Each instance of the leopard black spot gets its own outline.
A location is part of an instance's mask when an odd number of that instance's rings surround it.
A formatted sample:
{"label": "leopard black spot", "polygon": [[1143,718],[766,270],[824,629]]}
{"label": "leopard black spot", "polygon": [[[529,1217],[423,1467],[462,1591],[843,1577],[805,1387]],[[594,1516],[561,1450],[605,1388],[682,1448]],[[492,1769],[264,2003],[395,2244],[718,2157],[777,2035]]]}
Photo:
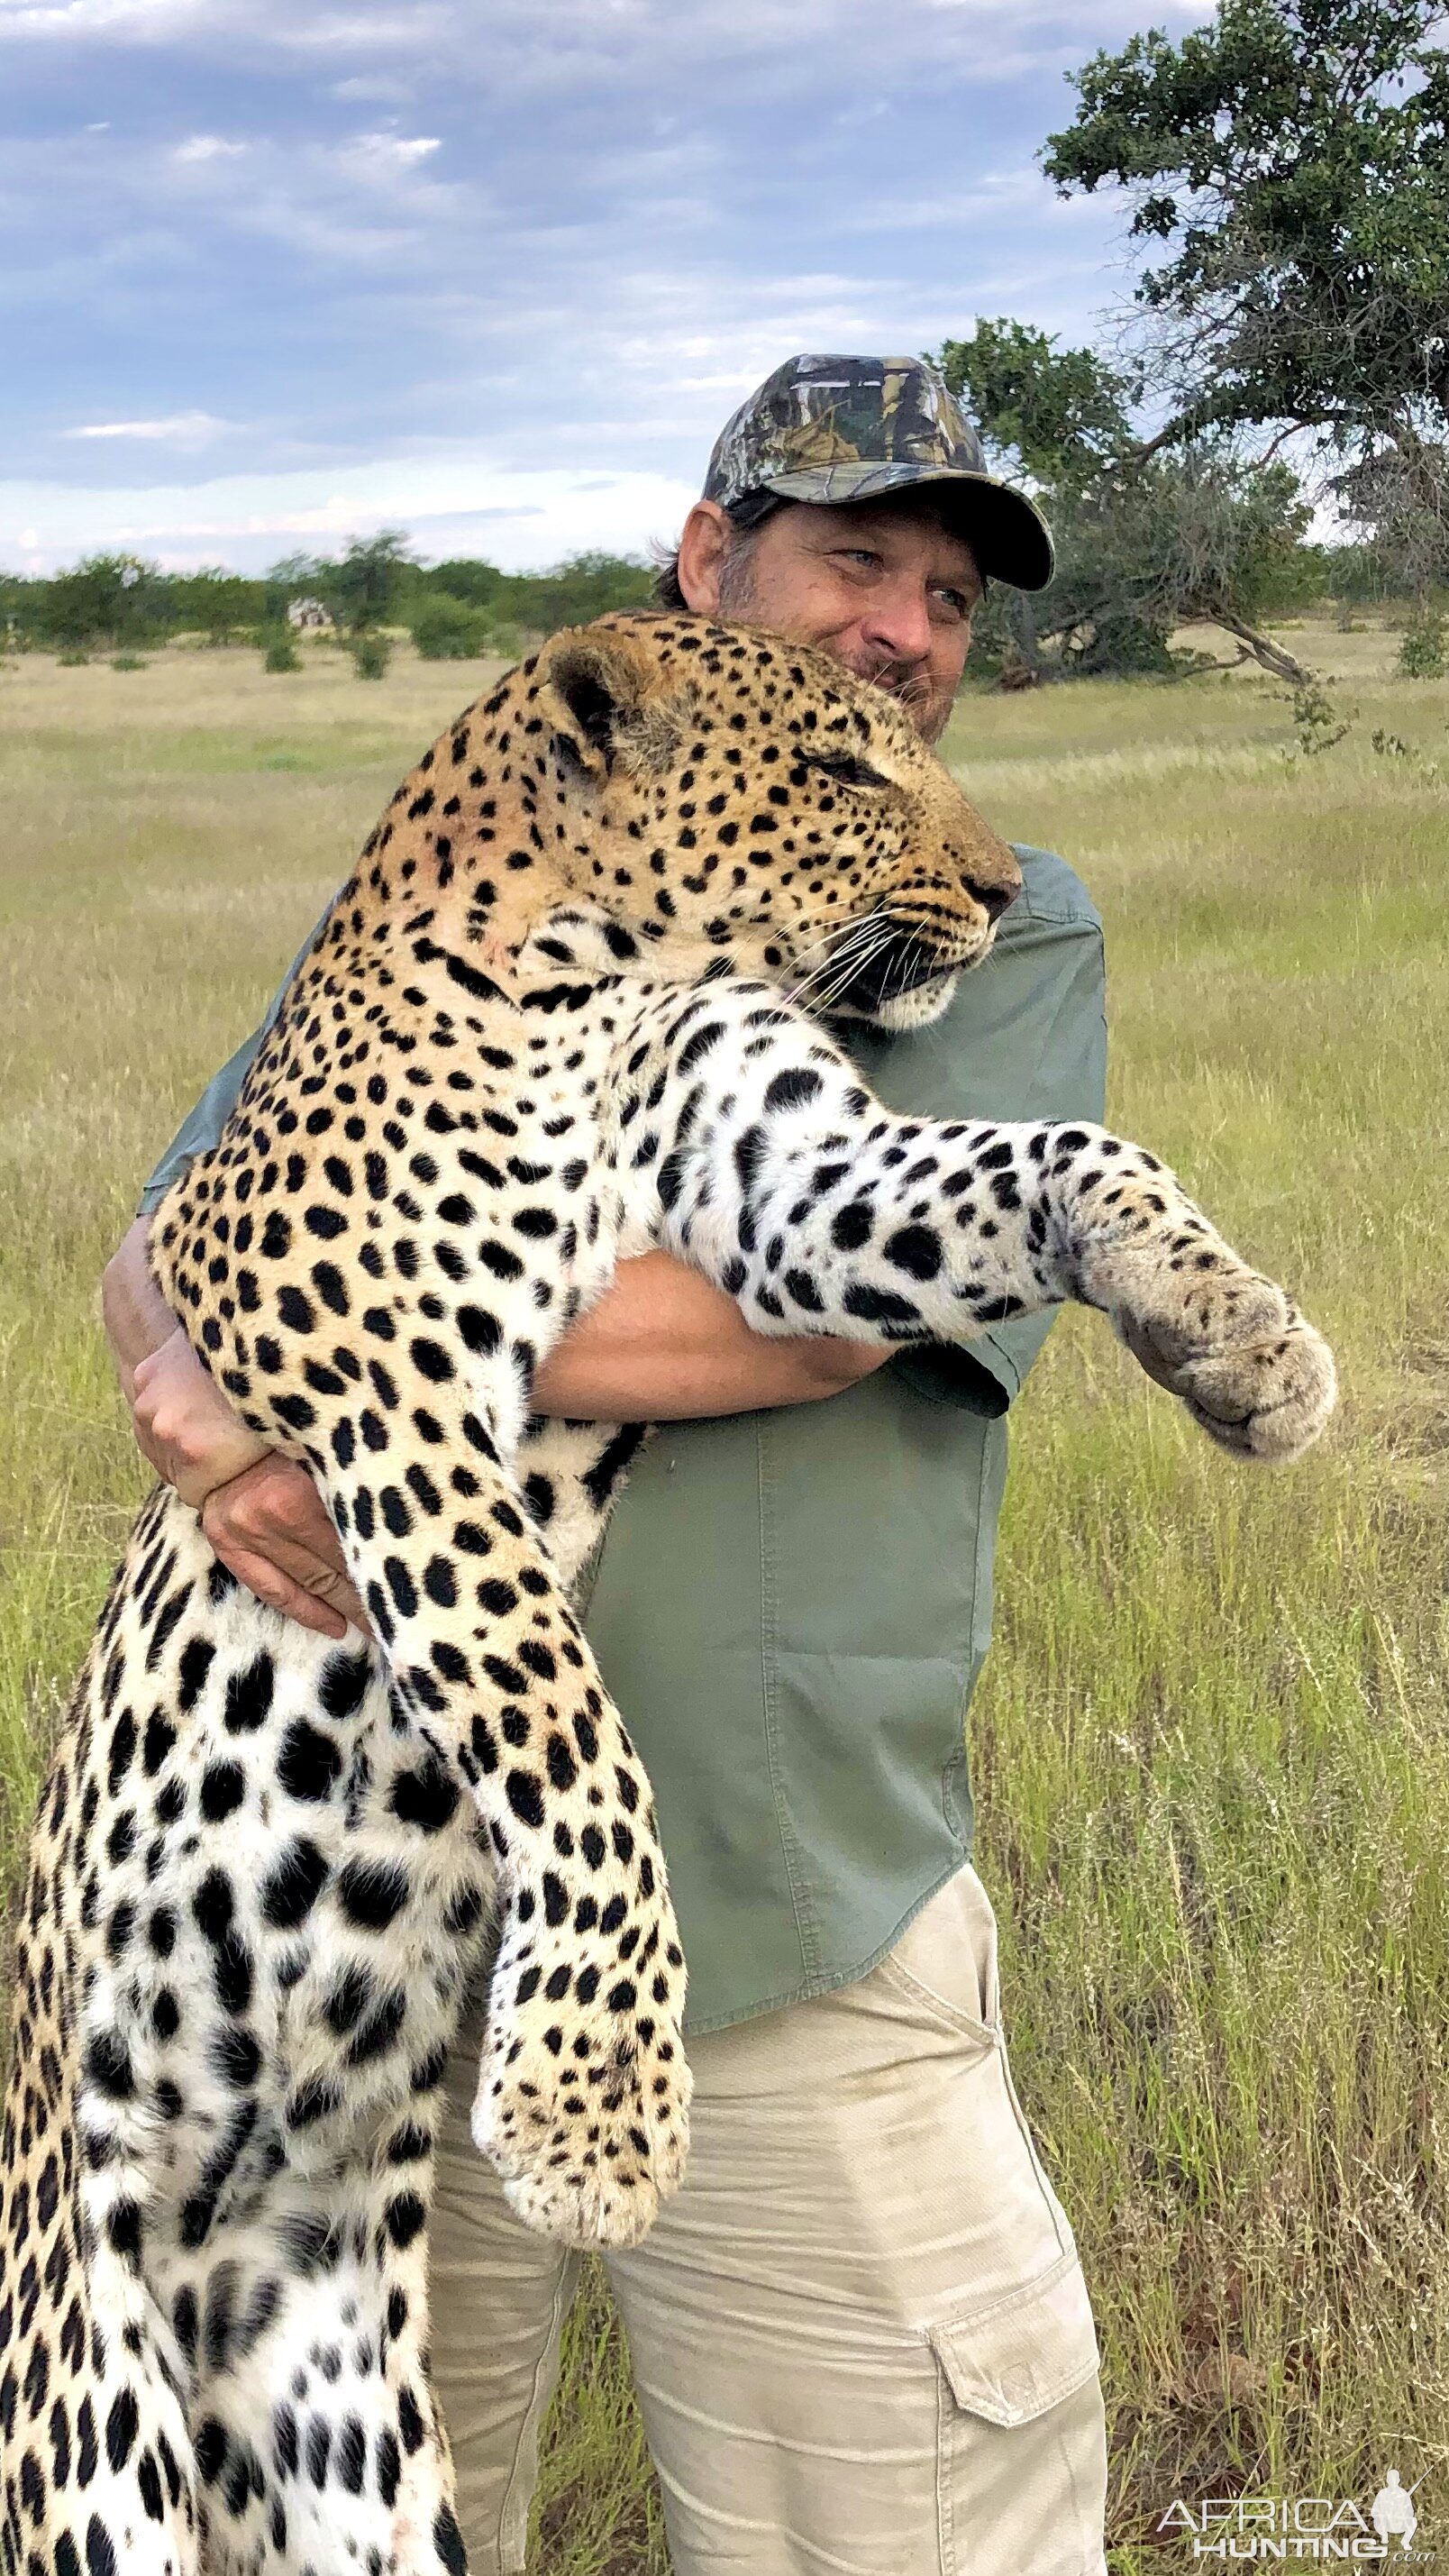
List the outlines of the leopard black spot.
{"label": "leopard black spot", "polygon": [[458,1804],[459,1790],[439,1757],[431,1755],[424,1763],[397,1776],[389,1794],[389,1807],[400,1822],[410,1824],[429,1834],[441,1832],[451,1820]]}
{"label": "leopard black spot", "polygon": [[308,1837],[298,1837],[291,1842],[263,1884],[260,1902],[263,1918],[273,1929],[294,1930],[306,1919],[329,1876],[329,1863],[317,1844]]}
{"label": "leopard black spot", "polygon": [[882,1248],[884,1256],[894,1267],[919,1280],[930,1280],[938,1275],[943,1265],[943,1252],[940,1238],[931,1228],[918,1224],[902,1227],[886,1238]]}
{"label": "leopard black spot", "polygon": [[541,1830],[545,1820],[544,1802],[539,1782],[533,1773],[517,1768],[508,1773],[505,1785],[509,1806],[520,1821],[535,1830]]}
{"label": "leopard black spot", "polygon": [[375,1931],[385,1930],[408,1903],[410,1888],[406,1872],[398,1865],[386,1862],[353,1860],[345,1865],[338,1880],[339,1901],[348,1920],[359,1928]]}
{"label": "leopard black spot", "polygon": [[253,1732],[263,1724],[270,1713],[275,1682],[275,1669],[271,1655],[262,1653],[243,1669],[227,1676],[224,1723],[228,1731],[234,1733]]}

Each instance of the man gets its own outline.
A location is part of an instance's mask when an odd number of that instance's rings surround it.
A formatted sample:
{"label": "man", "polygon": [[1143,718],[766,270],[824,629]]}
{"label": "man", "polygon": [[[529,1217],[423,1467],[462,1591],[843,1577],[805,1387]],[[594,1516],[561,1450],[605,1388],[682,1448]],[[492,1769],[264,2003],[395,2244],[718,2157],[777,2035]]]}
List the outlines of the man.
{"label": "man", "polygon": [[[1095,2340],[1075,2244],[1016,2104],[1000,2030],[992,1910],[972,1866],[962,1713],[986,1646],[1008,1407],[1045,1334],[1042,1321],[1000,1328],[965,1354],[756,1339],[733,1303],[664,1254],[639,1258],[551,1354],[534,1387],[541,1411],[665,1423],[619,1508],[584,1608],[591,1639],[651,1772],[690,1971],[694,2141],[687,2180],[642,2247],[611,2259],[679,2576],[837,2570],[839,2576],[1099,2576],[1106,2457]],[[780,367],[723,431],[660,596],[817,645],[903,699],[928,741],[947,723],[985,577],[1043,586],[1051,541],[1031,502],[988,476],[979,442],[933,371],[911,360],[804,357]],[[576,2258],[522,2228],[467,2136],[479,2031],[476,2011],[452,2062],[434,2236],[435,2357],[474,2576],[515,2576]],[[189,1157],[216,1141],[257,1040],[214,1081],[160,1166],[106,1278],[106,1316],[144,1452],[199,1510],[214,1549],[261,1598],[327,1634],[360,1617],[334,1532],[305,1470],[259,1447],[229,1411],[148,1280],[148,1215]],[[1104,1053],[1100,924],[1062,862],[1026,851],[1025,888],[988,959],[933,1028],[894,1038],[856,1027],[849,1042],[891,1104],[933,1115],[1100,1117]]]}

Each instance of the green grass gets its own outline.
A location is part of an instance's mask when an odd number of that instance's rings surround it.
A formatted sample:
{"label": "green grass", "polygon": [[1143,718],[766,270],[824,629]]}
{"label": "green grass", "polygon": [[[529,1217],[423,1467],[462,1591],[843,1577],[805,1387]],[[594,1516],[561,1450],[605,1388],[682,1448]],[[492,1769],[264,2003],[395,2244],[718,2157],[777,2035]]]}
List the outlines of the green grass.
{"label": "green grass", "polygon": [[[1002,1918],[1006,2007],[1018,2080],[1081,2239],[1102,2335],[1112,2427],[1114,2576],[1147,2576],[1150,2526],[1176,2493],[1370,2493],[1397,2461],[1434,2539],[1449,2508],[1449,1710],[1449,1318],[1449,939],[1449,684],[1393,678],[1394,639],[1372,630],[1294,638],[1359,715],[1345,743],[1319,759],[1294,758],[1288,701],[1257,675],[964,698],[946,751],[996,827],[1070,856],[1108,919],[1115,1118],[1168,1155],[1244,1252],[1293,1281],[1340,1351],[1344,1410],[1323,1450],[1288,1476],[1251,1476],[1207,1451],[1088,1318],[1065,1318],[1020,1407],[998,1582],[998,1639],[972,1720],[983,1873]],[[381,687],[329,654],[279,676],[245,652],[159,655],[140,673],[27,662],[0,677],[5,816],[0,953],[0,1826],[13,1864],[41,1754],[143,1479],[97,1330],[96,1282],[144,1174],[205,1079],[242,1036],[402,770],[484,674],[399,656]],[[666,2564],[617,2337],[597,2289],[577,2313],[541,2491],[537,2567],[552,2576],[662,2576]],[[1409,743],[1416,760],[1375,754],[1376,727]]]}

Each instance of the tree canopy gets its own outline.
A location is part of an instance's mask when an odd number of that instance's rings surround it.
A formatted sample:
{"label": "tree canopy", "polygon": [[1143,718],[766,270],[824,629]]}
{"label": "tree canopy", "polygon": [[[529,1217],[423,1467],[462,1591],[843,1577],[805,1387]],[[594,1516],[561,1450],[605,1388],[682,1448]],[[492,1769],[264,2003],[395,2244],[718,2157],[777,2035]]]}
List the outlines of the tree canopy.
{"label": "tree canopy", "polygon": [[1044,484],[1080,483],[1093,477],[1134,443],[1128,407],[1135,387],[1090,348],[1061,348],[1056,338],[1013,319],[979,319],[969,339],[945,342],[935,359],[952,390],[961,396],[999,463]]}
{"label": "tree canopy", "polygon": [[1214,23],[1175,40],[1155,29],[1093,59],[1074,77],[1080,100],[1074,124],[1047,139],[1043,166],[1062,193],[1121,187],[1130,209],[1130,233],[1146,262],[1137,287],[1138,345],[1171,407],[1145,449],[1246,425],[1307,434],[1343,462],[1336,490],[1347,514],[1403,533],[1412,518],[1443,533],[1449,438],[1449,59],[1442,42],[1443,0],[1220,0]]}
{"label": "tree canopy", "polygon": [[937,362],[976,420],[997,471],[1035,484],[1057,537],[1057,571],[1039,599],[1000,594],[988,605],[983,640],[999,662],[1067,672],[1172,671],[1174,630],[1195,620],[1218,623],[1279,675],[1298,678],[1299,666],[1260,631],[1263,619],[1324,585],[1321,565],[1303,546],[1312,513],[1290,468],[1278,462],[1255,467],[1221,434],[1186,441],[1178,451],[1144,457],[1131,418],[1132,383],[1091,349],[1068,347],[1013,320],[980,320],[970,338],[945,343]]}

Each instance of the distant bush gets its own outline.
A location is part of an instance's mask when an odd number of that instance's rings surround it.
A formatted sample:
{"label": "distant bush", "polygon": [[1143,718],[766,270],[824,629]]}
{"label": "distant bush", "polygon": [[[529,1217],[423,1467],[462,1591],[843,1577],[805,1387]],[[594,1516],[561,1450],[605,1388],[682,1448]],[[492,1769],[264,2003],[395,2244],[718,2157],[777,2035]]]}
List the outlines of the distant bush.
{"label": "distant bush", "polygon": [[112,652],[131,650],[140,644],[161,641],[170,625],[166,581],[156,565],[127,554],[98,554],[51,578],[40,589],[42,632],[64,652],[109,647]]}
{"label": "distant bush", "polygon": [[290,630],[285,627],[279,627],[265,632],[263,642],[263,667],[267,673],[289,673],[301,670],[302,662]]}
{"label": "distant bush", "polygon": [[420,603],[409,620],[413,644],[421,657],[431,661],[460,660],[475,658],[488,649],[489,622],[487,612],[441,590]]}
{"label": "distant bush", "polygon": [[1399,676],[1414,679],[1439,679],[1445,675],[1449,644],[1444,611],[1439,608],[1422,607],[1415,612],[1402,637],[1397,666]]}
{"label": "distant bush", "polygon": [[527,636],[517,625],[504,623],[493,625],[484,645],[485,652],[511,662],[519,661],[531,647]]}
{"label": "distant bush", "polygon": [[470,652],[494,652],[513,659],[525,649],[525,640],[549,636],[564,625],[582,624],[609,611],[647,605],[653,596],[654,571],[647,563],[596,551],[578,555],[544,573],[506,573],[483,560],[451,559],[429,569],[414,566],[406,576],[402,614],[416,636],[418,622],[442,600],[473,614],[479,622]]}
{"label": "distant bush", "polygon": [[387,635],[375,632],[364,632],[353,640],[349,648],[357,676],[362,679],[381,681],[386,674],[392,651],[392,641]]}
{"label": "distant bush", "polygon": [[440,591],[473,608],[489,608],[509,587],[511,578],[483,558],[451,558],[415,575],[415,586],[422,586],[430,597]]}
{"label": "distant bush", "polygon": [[77,649],[68,649],[58,653],[57,660],[59,667],[77,667],[88,666],[91,657],[85,651]]}
{"label": "distant bush", "polygon": [[[387,529],[354,541],[336,558],[287,557],[262,577],[243,577],[216,565],[183,575],[131,554],[93,555],[54,575],[29,577],[0,571],[0,637],[9,630],[17,647],[102,657],[126,651],[146,652],[180,636],[197,645],[253,645],[264,652],[293,605],[320,602],[334,621],[308,643],[348,651],[360,635],[427,624],[417,650],[431,660],[496,653],[511,660],[562,625],[582,623],[609,610],[648,604],[654,579],[648,564],[598,551],[580,554],[543,572],[511,573],[482,560],[455,558],[428,568],[416,562],[401,532]],[[431,626],[431,613],[440,601],[475,622]]]}
{"label": "distant bush", "polygon": [[148,668],[148,663],[143,656],[130,652],[120,652],[112,657],[110,667],[117,672],[128,672]]}

